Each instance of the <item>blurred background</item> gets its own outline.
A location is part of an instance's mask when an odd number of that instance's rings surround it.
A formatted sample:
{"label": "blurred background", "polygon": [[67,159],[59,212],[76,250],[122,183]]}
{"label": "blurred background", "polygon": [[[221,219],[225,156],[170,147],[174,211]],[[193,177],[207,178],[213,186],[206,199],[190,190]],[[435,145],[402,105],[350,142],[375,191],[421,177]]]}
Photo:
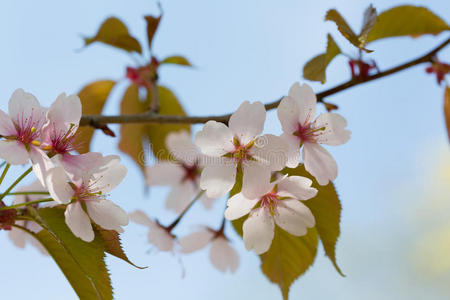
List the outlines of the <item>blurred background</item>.
{"label": "blurred background", "polygon": [[[335,183],[343,205],[341,235],[337,245],[337,260],[346,277],[339,276],[321,249],[313,266],[291,288],[290,299],[450,299],[450,155],[442,108],[444,87],[437,86],[435,77],[425,74],[425,65],[420,65],[406,71],[344,91],[326,100],[339,105],[339,112],[347,118],[353,136],[347,144],[329,149],[339,165],[339,176]],[[331,32],[344,52],[356,56],[357,52],[339,35],[333,23],[324,21],[326,10],[336,7],[355,29],[360,27],[363,12],[370,1],[206,1],[161,1],[164,15],[153,44],[154,55],[161,57],[178,54],[187,57],[196,68],[169,66],[160,69],[160,82],[174,91],[190,115],[220,114],[234,111],[243,100],[269,102],[286,94],[291,84],[302,79],[301,70],[305,62],[325,49],[327,32]],[[0,49],[0,108],[6,110],[9,97],[19,87],[35,94],[46,107],[62,92],[77,93],[86,83],[99,79],[125,79],[115,87],[106,108],[108,114],[118,113],[120,97],[126,84],[124,67],[135,64],[127,53],[98,44],[83,49],[82,35],[93,36],[101,22],[109,16],[117,16],[126,23],[131,33],[146,44],[144,14],[159,14],[156,1],[146,0],[48,1],[17,0],[0,2],[0,24],[3,45]],[[147,243],[147,229],[131,222],[123,236],[123,244],[130,258],[139,265],[149,265],[147,270],[138,270],[117,259],[108,257],[115,297],[121,299],[281,299],[281,294],[277,286],[269,282],[260,271],[258,256],[246,251],[241,240],[228,224],[226,231],[240,255],[240,266],[235,274],[222,274],[212,267],[206,250],[186,256],[158,253]],[[54,262],[29,246],[24,251],[16,248],[3,230],[0,237],[2,299],[77,299],[76,295]],[[146,191],[140,171],[133,162],[117,150],[118,139],[107,137],[98,132],[92,150],[120,154],[129,171],[125,180],[112,194],[112,199],[129,212],[139,208],[167,224],[177,216],[164,210],[165,188],[156,188]],[[447,34],[435,37],[385,39],[370,45],[376,51],[368,56],[376,61],[382,70],[423,54],[445,39]],[[201,223],[218,228],[225,203],[223,198],[208,212],[199,205],[191,210],[175,233],[185,235]],[[371,1],[379,12],[399,4],[424,5],[448,21],[450,2],[437,0],[419,1]],[[311,84],[317,92],[349,79],[350,71],[345,57],[339,56],[327,70],[327,85]],[[278,134],[282,131],[273,110],[266,121],[266,132]],[[443,61],[450,61],[450,47],[439,54]],[[118,134],[119,127],[110,126]],[[7,178],[15,179],[12,171]]]}

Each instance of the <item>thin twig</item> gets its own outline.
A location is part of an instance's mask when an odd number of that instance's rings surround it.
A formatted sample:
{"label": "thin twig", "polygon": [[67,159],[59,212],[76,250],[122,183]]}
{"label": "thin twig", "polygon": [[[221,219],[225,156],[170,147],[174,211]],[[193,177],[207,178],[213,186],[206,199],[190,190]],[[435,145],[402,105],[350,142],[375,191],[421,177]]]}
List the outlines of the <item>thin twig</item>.
{"label": "thin twig", "polygon": [[[231,115],[230,114],[215,116],[186,116],[164,115],[158,114],[154,112],[140,114],[108,116],[100,115],[84,115],[80,122],[80,126],[89,126],[92,124],[127,123],[179,123],[192,124],[205,123],[210,120],[227,123]],[[317,94],[317,98],[318,102],[322,102],[325,97],[332,95],[352,87],[384,77],[401,71],[422,63],[431,62],[433,57],[450,43],[450,38],[445,41],[424,55],[415,59],[405,63],[362,79],[354,78],[346,82]],[[265,106],[266,110],[271,110],[277,108],[283,96],[275,101],[266,104]]]}

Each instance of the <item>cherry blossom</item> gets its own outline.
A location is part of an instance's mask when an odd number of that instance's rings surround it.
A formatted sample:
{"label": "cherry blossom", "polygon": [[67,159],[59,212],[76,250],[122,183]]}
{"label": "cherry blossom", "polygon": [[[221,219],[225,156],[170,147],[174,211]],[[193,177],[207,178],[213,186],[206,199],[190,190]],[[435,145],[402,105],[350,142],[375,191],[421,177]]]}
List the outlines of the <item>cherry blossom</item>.
{"label": "cherry blossom", "polygon": [[138,224],[143,225],[149,228],[148,239],[149,243],[153,244],[158,250],[163,252],[166,251],[173,251],[175,246],[175,236],[170,233],[168,229],[159,224],[159,222],[148,217],[144,212],[140,210],[136,210],[130,214],[130,219],[134,222]]}
{"label": "cherry blossom", "polygon": [[32,94],[24,92],[22,89],[16,89],[13,93],[9,101],[8,107],[9,115],[0,110],[0,134],[4,139],[0,141],[0,157],[12,165],[26,164],[31,157],[33,165],[33,170],[40,181],[44,184],[44,176],[43,172],[47,169],[51,162],[47,155],[39,147],[40,144],[41,130],[46,120],[45,117],[46,109],[41,107],[37,99]]}
{"label": "cherry blossom", "polygon": [[285,139],[289,146],[289,150],[287,166],[293,168],[298,165],[300,158],[300,154],[299,149],[303,146],[302,157],[306,170],[314,176],[320,185],[325,185],[337,177],[337,164],[328,151],[318,144],[336,145],[340,145],[345,143],[349,140],[351,132],[345,129],[347,122],[341,115],[333,113],[327,113],[321,114],[313,121],[316,111],[316,97],[311,87],[306,84],[302,85],[296,83],[289,89],[289,95],[283,98],[278,108],[278,116],[284,132],[281,137]]}
{"label": "cherry blossom", "polygon": [[266,110],[261,102],[251,103],[245,100],[230,118],[229,126],[215,121],[208,121],[195,137],[195,142],[203,154],[213,157],[203,170],[200,181],[200,188],[205,190],[208,197],[217,198],[222,196],[231,190],[235,182],[237,168],[242,168],[243,174],[243,193],[250,197],[254,196],[260,181],[269,180],[272,171],[280,170],[285,166],[286,160],[287,145],[281,138],[270,134],[260,136],[263,130],[266,116]]}
{"label": "cherry blossom", "polygon": [[60,203],[67,204],[65,215],[65,221],[68,226],[75,235],[85,241],[89,242],[94,239],[94,232],[91,224],[91,220],[103,228],[109,230],[114,230],[118,232],[123,232],[122,226],[128,225],[128,216],[126,212],[118,206],[107,199],[107,194],[117,186],[123,179],[127,172],[126,167],[120,164],[120,157],[113,155],[103,157],[97,162],[93,164],[72,178],[77,178],[77,180],[70,180],[65,171],[62,167],[57,167],[50,169],[47,182],[49,191],[54,200]]}
{"label": "cherry blossom", "polygon": [[[197,147],[193,144],[189,133],[184,131],[170,133],[166,139],[166,145],[174,160],[168,161],[160,161],[154,165],[147,167],[146,172],[147,185],[152,186],[170,186],[172,187],[166,199],[166,208],[178,213],[182,212],[185,207],[189,204],[192,198],[200,192],[199,181],[204,162],[204,156],[198,151]],[[205,208],[211,208],[214,199],[203,195],[200,199]]]}
{"label": "cherry blossom", "polygon": [[239,263],[239,257],[236,251],[231,246],[228,240],[221,231],[217,232],[210,228],[205,228],[199,231],[198,231],[179,239],[179,243],[181,247],[181,251],[186,254],[200,250],[210,245],[209,257],[212,264],[215,268],[222,272],[226,272],[229,269],[232,274],[237,270]]}
{"label": "cherry blossom", "polygon": [[[34,237],[28,234],[24,231],[18,228],[12,227],[8,234],[14,245],[20,248],[25,248],[26,244],[29,243],[36,247],[41,253],[47,255],[47,251],[43,247]],[[46,192],[46,190],[38,180],[28,185],[23,186],[17,189],[18,192]],[[37,195],[31,194],[29,195],[16,195],[13,204],[17,204],[43,199],[49,196],[43,195]],[[33,221],[17,220],[16,219],[15,224],[25,228],[34,233],[39,233],[42,229],[42,227]],[[37,204],[32,205],[37,209]]]}
{"label": "cherry blossom", "polygon": [[243,193],[238,193],[229,199],[225,213],[225,218],[229,220],[234,220],[249,214],[243,225],[243,237],[245,246],[247,250],[253,249],[257,254],[261,254],[269,250],[274,236],[275,224],[291,234],[297,236],[301,236],[307,233],[307,228],[315,226],[315,220],[310,210],[300,200],[306,200],[314,197],[317,193],[317,189],[311,187],[312,181],[307,178],[299,176],[285,176],[271,183],[269,181],[260,183],[257,197],[251,198],[246,197]]}

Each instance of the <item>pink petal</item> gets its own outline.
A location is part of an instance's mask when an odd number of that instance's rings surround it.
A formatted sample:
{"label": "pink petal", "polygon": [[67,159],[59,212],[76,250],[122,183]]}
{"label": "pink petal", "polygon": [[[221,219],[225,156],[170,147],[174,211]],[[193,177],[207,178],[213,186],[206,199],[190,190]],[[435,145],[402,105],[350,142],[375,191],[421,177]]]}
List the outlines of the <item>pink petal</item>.
{"label": "pink petal", "polygon": [[337,176],[337,165],[335,161],[328,151],[321,146],[315,143],[305,143],[303,150],[303,159],[306,170],[314,176],[320,185],[326,185],[329,181],[333,181]]}
{"label": "pink petal", "polygon": [[283,200],[278,206],[274,218],[277,225],[291,234],[297,236],[301,236],[307,234],[307,228],[312,228],[315,224],[315,220],[309,208],[304,205],[304,204],[297,200]]}
{"label": "pink petal", "polygon": [[[34,173],[39,181],[43,186],[47,186],[47,185],[46,181],[48,176],[49,170],[55,167],[55,165],[52,161],[47,155],[46,153],[37,147],[31,145],[29,153],[32,163],[32,165]],[[66,177],[64,174],[64,178]]]}
{"label": "pink petal", "polygon": [[277,109],[277,114],[283,129],[284,133],[291,135],[293,133],[298,130],[299,122],[300,110],[298,105],[298,101],[292,97],[288,96],[282,99]]}
{"label": "pink petal", "polygon": [[266,209],[262,208],[259,208],[250,213],[248,218],[243,225],[243,237],[245,246],[247,250],[253,249],[256,254],[261,254],[269,250],[271,244],[274,236],[274,221],[272,217]]}
{"label": "pink petal", "polygon": [[57,155],[58,161],[63,167],[70,179],[74,182],[78,182],[82,179],[84,174],[90,170],[99,167],[102,162],[103,157],[101,153],[95,152],[89,152],[87,153],[78,155],[74,155],[67,153],[61,155]]}
{"label": "pink petal", "polygon": [[317,138],[316,141],[319,143],[331,145],[340,145],[346,143],[350,138],[351,132],[345,129],[347,122],[344,117],[338,114],[332,113],[326,113],[318,116],[314,123],[314,128],[325,128]]}
{"label": "pink petal", "polygon": [[1,109],[0,111],[0,135],[5,136],[15,136],[17,135],[17,131],[9,115],[8,115],[4,112]]}
{"label": "pink petal", "polygon": [[146,182],[148,186],[173,186],[179,184],[182,180],[185,174],[184,170],[180,164],[164,161],[162,161],[146,168]]}
{"label": "pink petal", "polygon": [[259,101],[252,103],[248,101],[244,101],[235,112],[231,115],[229,122],[229,127],[236,138],[237,136],[242,146],[247,144],[261,134],[263,130],[266,117],[266,111],[264,105]]}
{"label": "pink petal", "polygon": [[147,216],[144,212],[140,210],[137,210],[129,214],[129,216],[130,220],[138,224],[150,227],[156,226],[154,221]]}
{"label": "pink petal", "polygon": [[[306,200],[315,197],[318,191],[315,188],[311,187],[312,181],[306,177],[298,176],[289,176],[278,182],[278,195],[282,196],[281,194],[282,192],[286,192],[294,197],[299,200]],[[283,195],[284,197],[288,195]]]}
{"label": "pink petal", "polygon": [[72,123],[72,126],[78,126],[79,122],[82,112],[81,103],[79,97],[75,95],[71,95],[67,96],[64,92],[57,97],[57,98],[52,104],[47,112],[47,119],[50,125],[50,127],[54,128],[57,132],[66,132],[70,127]]}
{"label": "pink petal", "polygon": [[290,168],[294,168],[297,167],[300,161],[300,141],[298,137],[291,134],[283,133],[280,137],[287,143],[288,149],[287,154],[286,152],[287,158],[286,166]]}
{"label": "pink petal", "polygon": [[86,206],[88,214],[92,220],[103,228],[109,230],[114,230],[118,232],[123,232],[122,226],[127,226],[129,221],[128,215],[124,210],[111,201],[107,200],[95,200],[93,201],[86,201]]}
{"label": "pink petal", "polygon": [[226,272],[228,269],[232,274],[236,271],[239,265],[239,257],[236,251],[234,250],[226,239],[220,236],[213,240],[211,247],[209,256],[212,264],[215,268],[222,272]]}
{"label": "pink petal", "polygon": [[214,121],[208,121],[204,126],[201,131],[197,132],[195,136],[195,143],[200,150],[203,154],[215,157],[219,157],[234,150],[235,148],[233,141],[233,133],[225,124]]}
{"label": "pink petal", "polygon": [[201,155],[198,149],[193,143],[191,136],[187,131],[182,131],[178,132],[173,132],[168,135],[166,139],[166,145],[171,154],[178,162],[186,164],[191,166],[195,164],[199,159]]}
{"label": "pink petal", "polygon": [[316,112],[316,106],[317,100],[315,95],[312,89],[309,85],[305,84],[301,85],[297,82],[292,85],[289,91],[289,96],[295,99],[299,108],[299,112],[298,121],[302,124],[308,123],[312,122]]}
{"label": "pink petal", "polygon": [[65,214],[65,220],[67,225],[74,235],[84,241],[89,242],[93,241],[95,236],[91,224],[91,222],[88,216],[82,208],[80,202],[74,202],[76,203],[69,204],[66,209]]}
{"label": "pink petal", "polygon": [[204,230],[192,233],[186,236],[179,239],[179,245],[180,243],[182,253],[188,254],[202,249],[206,247],[212,240],[214,236],[214,232],[210,231],[211,230],[204,229]]}
{"label": "pink petal", "polygon": [[211,198],[218,198],[225,195],[231,190],[234,185],[236,177],[236,171],[237,165],[233,160],[225,159],[218,159],[211,164],[206,166],[203,170],[201,174],[200,183],[200,188],[206,191],[206,195]]}
{"label": "pink petal", "polygon": [[238,193],[231,197],[227,202],[227,207],[224,214],[226,219],[231,220],[235,220],[249,213],[258,202],[259,202],[260,198],[250,199],[245,197],[242,193]]}
{"label": "pink petal", "polygon": [[57,202],[61,204],[68,204],[72,199],[73,194],[74,196],[74,191],[70,185],[69,185],[67,177],[65,172],[62,167],[56,167],[51,169],[50,169],[47,176],[48,176],[46,181],[48,190],[52,198]]}
{"label": "pink petal", "polygon": [[250,199],[258,198],[270,191],[271,185],[270,186],[271,170],[266,165],[256,161],[247,161],[242,165],[243,173],[243,181],[242,192],[244,196]]}
{"label": "pink petal", "polygon": [[287,144],[284,139],[274,135],[270,134],[265,134],[265,135],[258,137],[254,145],[250,150],[253,158],[272,171],[277,171],[282,169],[286,166],[287,157],[286,153],[287,153],[289,149]]}
{"label": "pink petal", "polygon": [[16,141],[4,140],[0,140],[0,158],[4,160],[8,163],[12,165],[15,165],[24,164],[28,163],[29,157],[28,153],[23,144],[20,143]]}
{"label": "pink petal", "polygon": [[195,191],[194,192],[194,187],[192,183],[187,181],[174,186],[173,186],[167,197],[166,202],[166,208],[173,211],[178,214],[182,212],[189,204],[193,199]]}
{"label": "pink petal", "polygon": [[103,158],[103,162],[95,173],[92,174],[92,189],[95,190],[100,191],[103,193],[108,193],[116,187],[123,179],[127,173],[127,169],[124,165],[120,164],[120,158],[115,155],[110,155]]}

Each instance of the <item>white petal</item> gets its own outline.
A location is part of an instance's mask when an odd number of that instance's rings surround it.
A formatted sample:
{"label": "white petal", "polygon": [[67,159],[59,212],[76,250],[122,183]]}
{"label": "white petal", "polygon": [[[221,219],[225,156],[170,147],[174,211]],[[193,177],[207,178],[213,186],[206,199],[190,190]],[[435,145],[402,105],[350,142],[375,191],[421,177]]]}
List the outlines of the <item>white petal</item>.
{"label": "white petal", "polygon": [[250,213],[248,218],[243,225],[243,237],[245,246],[247,250],[253,249],[257,255],[264,253],[269,250],[271,244],[274,236],[274,221],[272,217],[266,209],[262,208],[259,208]]}
{"label": "white petal", "polygon": [[271,187],[270,182],[271,174],[271,170],[264,164],[260,163],[256,161],[247,161],[242,165],[243,171],[243,179],[242,192],[247,198],[252,199],[258,198],[270,191]]}
{"label": "white petal", "polygon": [[193,143],[191,136],[188,132],[183,130],[184,131],[170,133],[166,138],[166,145],[171,154],[174,158],[180,162],[191,166],[198,162],[200,155],[199,151]]}
{"label": "white petal", "polygon": [[322,133],[316,138],[316,142],[331,145],[340,145],[346,143],[350,138],[351,132],[345,129],[347,122],[344,117],[338,114],[332,113],[326,113],[318,116],[314,123],[314,128],[325,128],[325,131],[319,131]]}
{"label": "white petal", "polygon": [[298,102],[293,97],[287,96],[282,99],[277,109],[278,118],[282,126],[283,131],[287,134],[291,134],[298,130],[299,124],[300,108],[299,110]]}
{"label": "white petal", "polygon": [[255,205],[259,202],[260,198],[250,199],[246,198],[242,193],[238,193],[233,196],[229,199],[228,198],[227,207],[224,214],[226,219],[230,220],[234,220],[239,218],[249,213]]}
{"label": "white petal", "polygon": [[270,134],[266,134],[259,137],[255,142],[254,146],[250,150],[251,156],[260,162],[272,171],[277,171],[282,169],[285,167],[287,159],[288,146],[284,139],[280,137]]}
{"label": "white petal", "polygon": [[103,228],[109,230],[114,230],[118,232],[123,232],[122,226],[126,226],[129,222],[128,218],[128,214],[121,208],[111,201],[107,200],[101,200],[97,201],[96,200],[92,201],[86,201],[86,207],[89,215],[92,220]]}
{"label": "white petal", "polygon": [[[18,120],[22,121],[29,118],[33,115],[33,120],[41,114],[43,110],[35,96],[31,94],[26,92],[22,89],[16,89],[13,93],[9,101],[9,114],[13,120],[17,123],[21,123],[22,122],[17,122]],[[43,114],[42,117],[46,117]]]}
{"label": "white petal", "polygon": [[0,135],[5,136],[16,136],[17,134],[16,128],[15,127],[10,117],[6,113],[1,110],[0,111]]}
{"label": "white petal", "polygon": [[306,170],[314,176],[320,185],[326,185],[329,181],[333,181],[337,176],[337,165],[335,161],[328,151],[321,146],[317,144],[313,143],[305,143],[303,150],[303,159]]}
{"label": "white petal", "polygon": [[202,190],[206,190],[206,195],[211,198],[218,198],[223,196],[231,190],[234,185],[236,176],[236,170],[237,166],[235,162],[229,159],[218,159],[211,164],[206,166],[203,170],[201,176],[200,183],[200,187]]}
{"label": "white petal", "polygon": [[291,134],[283,133],[280,137],[286,142],[288,146],[286,167],[293,168],[297,167],[300,161],[300,141],[298,137]]}
{"label": "white petal", "polygon": [[200,150],[203,154],[215,157],[219,157],[229,152],[233,151],[235,147],[233,143],[233,133],[225,124],[214,121],[208,121],[204,126],[201,131],[197,132],[195,136],[195,143]]}
{"label": "white petal", "polygon": [[220,236],[213,240],[211,247],[209,256],[212,264],[215,268],[222,272],[226,272],[228,269],[232,274],[237,270],[239,263],[239,257],[236,251],[234,250],[226,239]]}
{"label": "white petal", "polygon": [[52,128],[58,132],[66,132],[70,127],[72,123],[72,126],[78,126],[81,117],[82,111],[81,103],[79,97],[75,95],[71,95],[67,96],[64,92],[57,97],[57,98],[52,104],[46,114],[48,120],[51,128]]}
{"label": "white petal", "polygon": [[192,182],[187,181],[174,186],[173,186],[167,197],[166,202],[166,208],[173,211],[178,214],[182,212],[189,204],[192,200],[194,195],[194,187]]}
{"label": "white petal", "polygon": [[103,193],[107,193],[114,189],[123,179],[127,173],[127,168],[123,165],[119,161],[116,156],[106,156],[103,160],[103,165],[100,169],[100,171],[93,174],[92,177],[93,186],[93,190],[97,190]]}
{"label": "white petal", "polygon": [[47,179],[46,181],[48,190],[52,198],[57,202],[61,204],[66,204],[70,202],[74,194],[74,190],[72,188],[69,184],[65,171],[62,167],[56,167],[49,170]]}
{"label": "white petal", "polygon": [[27,151],[24,146],[24,145],[16,141],[11,140],[0,140],[0,158],[4,160],[8,163],[12,165],[26,164],[29,160],[29,156]]}
{"label": "white petal", "polygon": [[65,220],[67,225],[74,235],[78,237],[84,241],[89,242],[93,241],[95,236],[91,224],[91,222],[88,216],[82,208],[80,203],[76,202],[67,206],[65,213]]}
{"label": "white petal", "polygon": [[297,199],[302,200],[306,200],[315,197],[318,191],[315,188],[311,187],[312,181],[306,177],[298,176],[290,176],[285,178],[278,183],[278,188],[277,190],[279,195],[282,196],[280,192],[286,192],[293,196]]}
{"label": "white petal", "polygon": [[144,212],[140,210],[137,210],[129,214],[129,218],[134,222],[138,224],[139,224],[150,227],[155,226],[155,222],[147,216]]}
{"label": "white petal", "polygon": [[186,236],[179,239],[179,243],[181,247],[181,251],[184,253],[191,253],[199,250],[202,249],[208,245],[212,240],[215,234],[215,233],[210,230],[206,229],[203,230],[198,232],[196,232],[192,233]]}
{"label": "white petal", "polygon": [[181,165],[176,163],[162,161],[146,168],[146,182],[148,186],[171,186],[179,184],[182,180],[185,175],[185,172]]}
{"label": "white petal", "polygon": [[241,145],[245,145],[261,134],[263,130],[266,117],[266,111],[264,105],[259,101],[252,103],[248,101],[244,101],[235,112],[231,115],[229,122],[229,129],[233,132],[234,136],[238,138],[241,144]]}
{"label": "white petal", "polygon": [[174,240],[172,236],[163,228],[158,225],[151,229],[148,235],[148,239],[150,243],[156,246],[159,250],[160,251],[172,251],[174,247]]}
{"label": "white petal", "polygon": [[54,163],[52,161],[47,155],[45,152],[38,148],[31,145],[29,153],[32,163],[32,167],[35,175],[39,181],[43,186],[47,185],[46,181],[48,177],[49,170],[55,167]]}
{"label": "white petal", "polygon": [[317,100],[313,90],[309,85],[305,84],[301,85],[297,82],[292,85],[289,91],[289,96],[293,98],[297,101],[299,109],[299,115],[298,120],[303,126],[303,124],[312,122],[316,112],[316,106]]}
{"label": "white petal", "polygon": [[301,236],[307,233],[307,228],[313,227],[315,224],[315,220],[309,208],[304,205],[304,204],[297,200],[284,200],[277,206],[277,210],[274,216],[275,221],[277,225],[291,234],[297,236]]}

